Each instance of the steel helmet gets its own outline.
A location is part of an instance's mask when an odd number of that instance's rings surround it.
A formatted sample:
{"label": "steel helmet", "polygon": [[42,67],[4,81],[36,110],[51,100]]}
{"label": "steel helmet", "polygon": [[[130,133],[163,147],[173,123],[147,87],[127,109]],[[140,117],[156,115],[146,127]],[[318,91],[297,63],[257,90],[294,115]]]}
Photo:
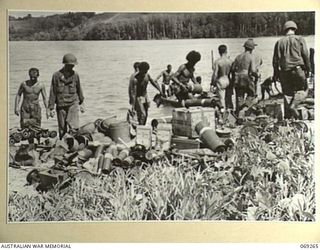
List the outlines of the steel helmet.
{"label": "steel helmet", "polygon": [[292,28],[290,29],[294,29],[297,30],[297,26],[295,22],[293,21],[287,21],[284,25],[284,26],[283,28],[285,32],[286,30]]}
{"label": "steel helmet", "polygon": [[73,54],[69,53],[67,55],[66,53],[63,57],[62,63],[65,64],[77,65],[77,59]]}

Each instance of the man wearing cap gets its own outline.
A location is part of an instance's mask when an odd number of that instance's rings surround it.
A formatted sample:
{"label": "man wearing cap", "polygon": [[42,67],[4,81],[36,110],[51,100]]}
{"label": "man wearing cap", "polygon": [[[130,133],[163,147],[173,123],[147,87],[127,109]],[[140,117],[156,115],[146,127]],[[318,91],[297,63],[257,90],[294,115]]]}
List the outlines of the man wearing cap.
{"label": "man wearing cap", "polygon": [[285,36],[276,42],[274,49],[273,60],[273,66],[274,72],[273,77],[280,80],[284,97],[284,104],[285,118],[290,118],[296,115],[295,107],[305,99],[307,95],[307,91],[308,87],[306,78],[309,77],[310,65],[307,46],[304,38],[295,34],[297,27],[296,23],[292,21],[287,21],[284,25]]}
{"label": "man wearing cap", "polygon": [[84,113],[84,108],[83,104],[84,98],[82,90],[80,83],[79,75],[73,69],[77,62],[76,57],[72,54],[66,54],[63,58],[64,67],[60,70],[54,73],[52,77],[49,100],[49,104],[50,114],[52,118],[55,114],[54,107],[56,106],[57,117],[59,129],[59,133],[60,139],[70,130],[79,129],[79,110]]}
{"label": "man wearing cap", "polygon": [[236,57],[236,58],[232,65],[231,69],[232,75],[233,73],[234,84],[236,95],[236,112],[238,113],[244,105],[250,106],[256,94],[255,91],[254,83],[252,78],[256,72],[257,68],[255,66],[253,57],[252,52],[257,44],[254,43],[253,39],[248,39],[244,44],[245,51]]}

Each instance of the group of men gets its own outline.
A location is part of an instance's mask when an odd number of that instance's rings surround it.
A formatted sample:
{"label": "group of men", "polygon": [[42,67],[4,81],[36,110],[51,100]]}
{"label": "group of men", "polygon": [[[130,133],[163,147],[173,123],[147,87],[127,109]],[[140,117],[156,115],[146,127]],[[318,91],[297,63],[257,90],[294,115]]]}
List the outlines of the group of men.
{"label": "group of men", "polygon": [[[185,100],[193,97],[189,90],[191,89],[193,84],[200,84],[201,78],[194,76],[195,64],[200,61],[201,57],[200,53],[193,50],[188,53],[186,57],[187,62],[181,65],[175,73],[172,73],[172,66],[168,65],[166,70],[162,71],[158,77],[154,81],[148,73],[150,67],[147,62],[134,62],[134,73],[130,76],[128,92],[129,92],[129,102],[133,111],[135,111],[137,115],[139,125],[145,125],[147,120],[148,113],[148,109],[150,106],[150,102],[147,93],[147,86],[149,82],[160,92],[161,96],[166,97],[175,94],[179,101]],[[156,81],[162,77],[163,81],[161,87]],[[192,83],[189,82],[191,79]]]}
{"label": "group of men", "polygon": [[[287,21],[283,28],[285,36],[276,42],[274,49],[272,62],[273,68],[273,75],[267,78],[261,85],[261,94],[263,100],[266,91],[270,96],[272,83],[275,83],[275,88],[279,91],[275,82],[280,81],[284,98],[284,104],[285,118],[297,118],[298,116],[296,109],[297,105],[303,101],[307,96],[308,85],[307,80],[310,70],[310,62],[308,54],[308,50],[304,38],[295,34],[297,27],[296,23],[292,21]],[[236,109],[237,114],[242,107],[252,105],[253,99],[257,97],[257,86],[258,80],[261,76],[259,69],[262,64],[262,59],[252,53],[256,45],[252,39],[248,39],[244,44],[245,51],[236,57],[233,63],[227,56],[227,48],[224,44],[218,47],[220,58],[215,61],[213,67],[213,74],[211,84],[216,88],[221,101],[222,108],[233,109],[232,95],[235,89]]]}
{"label": "group of men", "polygon": [[[59,134],[60,139],[69,131],[79,129],[79,111],[83,112],[85,111],[83,103],[84,99],[82,88],[81,88],[79,75],[73,69],[77,62],[77,58],[72,54],[67,54],[63,56],[62,64],[64,64],[63,68],[53,74],[51,83],[49,101],[47,98],[46,92],[44,84],[38,81],[39,71],[36,67],[29,70],[29,80],[22,82],[18,90],[15,101],[15,114],[20,117],[20,124],[21,128],[34,127],[32,126],[41,127],[41,108],[39,102],[39,95],[42,94],[44,106],[45,106],[47,118],[52,117],[57,114]],[[20,105],[21,96],[23,96],[23,100],[21,106]]]}
{"label": "group of men", "polygon": [[[53,74],[48,102],[46,93],[45,86],[38,82],[39,70],[33,67],[29,71],[29,79],[21,84],[15,99],[15,114],[20,116],[21,129],[33,123],[41,127],[41,110],[39,102],[39,96],[41,92],[46,110],[47,118],[52,117],[57,113],[60,139],[71,129],[77,129],[79,125],[79,111],[84,112],[83,102],[84,98],[78,73],[73,70],[78,61],[73,54],[65,54],[62,61],[65,67]],[[267,78],[261,86],[262,91],[268,90],[272,82],[280,81],[284,98],[285,118],[295,117],[295,106],[306,98],[308,86],[307,81],[311,68],[305,39],[295,34],[297,27],[296,23],[288,20],[284,25],[285,36],[275,43],[273,58],[273,76]],[[223,109],[234,109],[232,96],[235,89],[236,113],[244,106],[248,106],[257,95],[257,83],[260,76],[259,70],[263,61],[253,53],[256,45],[253,39],[248,39],[244,44],[244,52],[237,56],[234,61],[229,59],[226,45],[220,45],[218,49],[220,56],[214,63],[211,84],[218,94]],[[172,72],[172,66],[168,65],[166,70],[162,71],[154,81],[148,73],[150,66],[147,62],[134,63],[135,72],[131,75],[129,85],[129,102],[132,108],[136,113],[140,125],[146,124],[150,103],[147,93],[147,87],[149,82],[165,97],[174,93],[179,101],[194,97],[190,90],[194,84],[201,84],[201,77],[195,77],[195,64],[201,60],[200,52],[192,50],[186,56],[187,63],[181,65],[175,73]],[[162,77],[163,79],[162,88],[156,81]],[[20,99],[23,94],[23,101],[20,106]]]}

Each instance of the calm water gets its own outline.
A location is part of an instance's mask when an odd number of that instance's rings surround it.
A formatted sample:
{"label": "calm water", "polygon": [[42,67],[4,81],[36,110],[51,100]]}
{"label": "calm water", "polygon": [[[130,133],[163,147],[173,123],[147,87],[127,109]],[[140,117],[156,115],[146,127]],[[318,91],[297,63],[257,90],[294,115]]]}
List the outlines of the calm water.
{"label": "calm water", "polygon": [[[214,53],[214,58],[218,57],[217,47],[221,44],[227,44],[230,58],[234,59],[236,55],[243,51],[243,44],[246,39],[198,39],[194,40],[172,40],[150,41],[81,41],[9,42],[9,127],[19,126],[19,118],[14,115],[14,99],[20,83],[28,78],[28,68],[37,67],[40,71],[39,80],[45,84],[48,96],[52,74],[63,66],[61,62],[64,53],[74,53],[78,59],[78,64],[74,69],[79,73],[85,97],[86,112],[80,116],[81,124],[111,115],[116,114],[118,118],[125,119],[128,106],[128,80],[133,71],[132,65],[136,61],[148,61],[151,67],[150,74],[154,79],[170,63],[175,71],[181,64],[185,63],[185,56],[191,50],[196,50],[201,53],[202,59],[196,66],[196,75],[202,76],[204,89],[208,90],[211,77],[211,49]],[[264,79],[272,74],[272,56],[274,44],[279,39],[273,36],[266,38],[256,38],[255,41],[258,45],[255,51],[263,58],[262,77]],[[157,108],[152,102],[149,117],[158,117],[171,114],[171,108]],[[57,124],[56,118],[51,118],[47,121],[43,108],[43,127],[56,128]],[[314,47],[314,36],[307,36],[306,40],[308,48]],[[151,101],[156,91],[150,83],[148,89]]]}

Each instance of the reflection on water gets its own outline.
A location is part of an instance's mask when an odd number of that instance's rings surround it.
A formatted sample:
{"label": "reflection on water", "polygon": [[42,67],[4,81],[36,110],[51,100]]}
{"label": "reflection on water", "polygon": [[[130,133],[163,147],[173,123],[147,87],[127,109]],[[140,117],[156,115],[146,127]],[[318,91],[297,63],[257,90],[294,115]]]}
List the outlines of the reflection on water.
{"label": "reflection on water", "polygon": [[[193,40],[125,41],[81,41],[9,42],[9,127],[19,126],[19,118],[14,115],[14,98],[21,82],[28,79],[28,68],[37,67],[40,71],[40,81],[44,83],[49,94],[52,73],[62,68],[62,58],[65,53],[74,53],[78,59],[78,64],[74,69],[79,73],[85,98],[86,113],[80,115],[81,124],[100,118],[106,117],[115,114],[121,119],[125,119],[126,112],[129,107],[128,98],[128,80],[133,71],[132,65],[136,61],[147,61],[150,65],[150,75],[154,78],[171,63],[174,71],[185,62],[185,56],[191,50],[196,50],[200,52],[202,57],[200,62],[196,66],[196,76],[200,75],[203,80],[204,89],[208,91],[212,72],[211,67],[211,49],[215,58],[219,57],[217,49],[220,44],[227,44],[230,58],[234,59],[236,55],[243,51],[243,45],[246,39],[195,39]],[[262,79],[272,75],[272,55],[274,45],[278,38],[273,37],[254,39],[258,45],[255,51],[263,58]],[[170,115],[172,108],[157,108],[153,102],[149,113],[151,117]],[[43,108],[43,126],[50,128],[56,128],[57,124],[56,117],[46,120]],[[306,39],[308,47],[314,47],[314,36],[308,36]],[[152,99],[156,91],[150,83],[148,88],[149,98]]]}

